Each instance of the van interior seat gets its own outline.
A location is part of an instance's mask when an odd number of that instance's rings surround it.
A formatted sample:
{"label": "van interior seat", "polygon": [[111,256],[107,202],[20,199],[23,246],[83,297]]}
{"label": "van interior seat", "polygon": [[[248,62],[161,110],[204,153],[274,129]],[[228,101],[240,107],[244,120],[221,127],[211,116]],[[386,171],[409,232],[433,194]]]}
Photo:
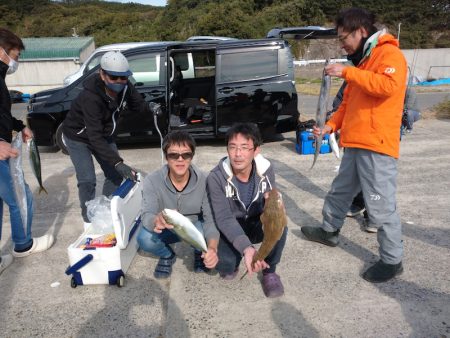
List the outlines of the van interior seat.
{"label": "van interior seat", "polygon": [[208,105],[214,105],[215,99],[215,91],[214,87],[215,81],[215,77],[204,77],[206,78],[188,79],[184,79],[181,86],[179,91],[181,100],[186,99],[190,99],[195,98],[199,99],[202,98],[208,102]]}

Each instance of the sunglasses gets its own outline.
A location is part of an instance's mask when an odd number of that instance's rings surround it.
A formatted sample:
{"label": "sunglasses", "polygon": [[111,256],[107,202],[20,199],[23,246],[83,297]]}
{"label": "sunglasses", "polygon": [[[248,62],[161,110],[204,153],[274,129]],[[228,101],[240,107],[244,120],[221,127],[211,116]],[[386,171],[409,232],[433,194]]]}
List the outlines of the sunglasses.
{"label": "sunglasses", "polygon": [[119,80],[117,79],[124,80],[128,80],[128,76],[121,76],[111,75],[107,73],[106,73],[109,78],[114,81]]}
{"label": "sunglasses", "polygon": [[193,153],[191,152],[187,152],[183,153],[167,153],[166,158],[172,160],[178,160],[180,156],[181,156],[183,160],[189,160],[193,158]]}

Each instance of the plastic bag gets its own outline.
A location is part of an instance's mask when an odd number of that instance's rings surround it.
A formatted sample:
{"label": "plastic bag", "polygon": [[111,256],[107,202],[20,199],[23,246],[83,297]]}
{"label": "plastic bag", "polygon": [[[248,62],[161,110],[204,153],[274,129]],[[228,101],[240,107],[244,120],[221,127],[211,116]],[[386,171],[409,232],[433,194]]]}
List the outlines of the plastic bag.
{"label": "plastic bag", "polygon": [[111,200],[105,196],[102,195],[92,200],[86,202],[87,210],[87,215],[89,219],[92,224],[89,233],[102,234],[114,233],[112,218],[111,213]]}

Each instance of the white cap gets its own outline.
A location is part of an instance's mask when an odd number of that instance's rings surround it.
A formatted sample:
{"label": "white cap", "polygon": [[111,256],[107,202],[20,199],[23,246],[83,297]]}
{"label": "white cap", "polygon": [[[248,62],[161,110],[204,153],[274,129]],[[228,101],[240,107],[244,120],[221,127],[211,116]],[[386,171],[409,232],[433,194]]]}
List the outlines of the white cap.
{"label": "white cap", "polygon": [[115,76],[129,76],[133,74],[129,69],[129,65],[127,60],[125,56],[121,52],[117,51],[109,51],[102,56],[100,63],[101,68],[108,74]]}

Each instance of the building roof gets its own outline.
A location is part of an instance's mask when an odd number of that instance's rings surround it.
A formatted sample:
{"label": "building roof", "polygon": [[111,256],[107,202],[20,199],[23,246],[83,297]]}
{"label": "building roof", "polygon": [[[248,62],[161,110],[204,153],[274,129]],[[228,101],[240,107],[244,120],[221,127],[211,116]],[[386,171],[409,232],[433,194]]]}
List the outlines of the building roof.
{"label": "building roof", "polygon": [[80,53],[90,45],[94,41],[93,37],[48,37],[44,38],[23,38],[22,40],[25,46],[25,50],[22,51],[20,58],[29,60],[36,59],[53,59],[76,58],[80,58]]}

